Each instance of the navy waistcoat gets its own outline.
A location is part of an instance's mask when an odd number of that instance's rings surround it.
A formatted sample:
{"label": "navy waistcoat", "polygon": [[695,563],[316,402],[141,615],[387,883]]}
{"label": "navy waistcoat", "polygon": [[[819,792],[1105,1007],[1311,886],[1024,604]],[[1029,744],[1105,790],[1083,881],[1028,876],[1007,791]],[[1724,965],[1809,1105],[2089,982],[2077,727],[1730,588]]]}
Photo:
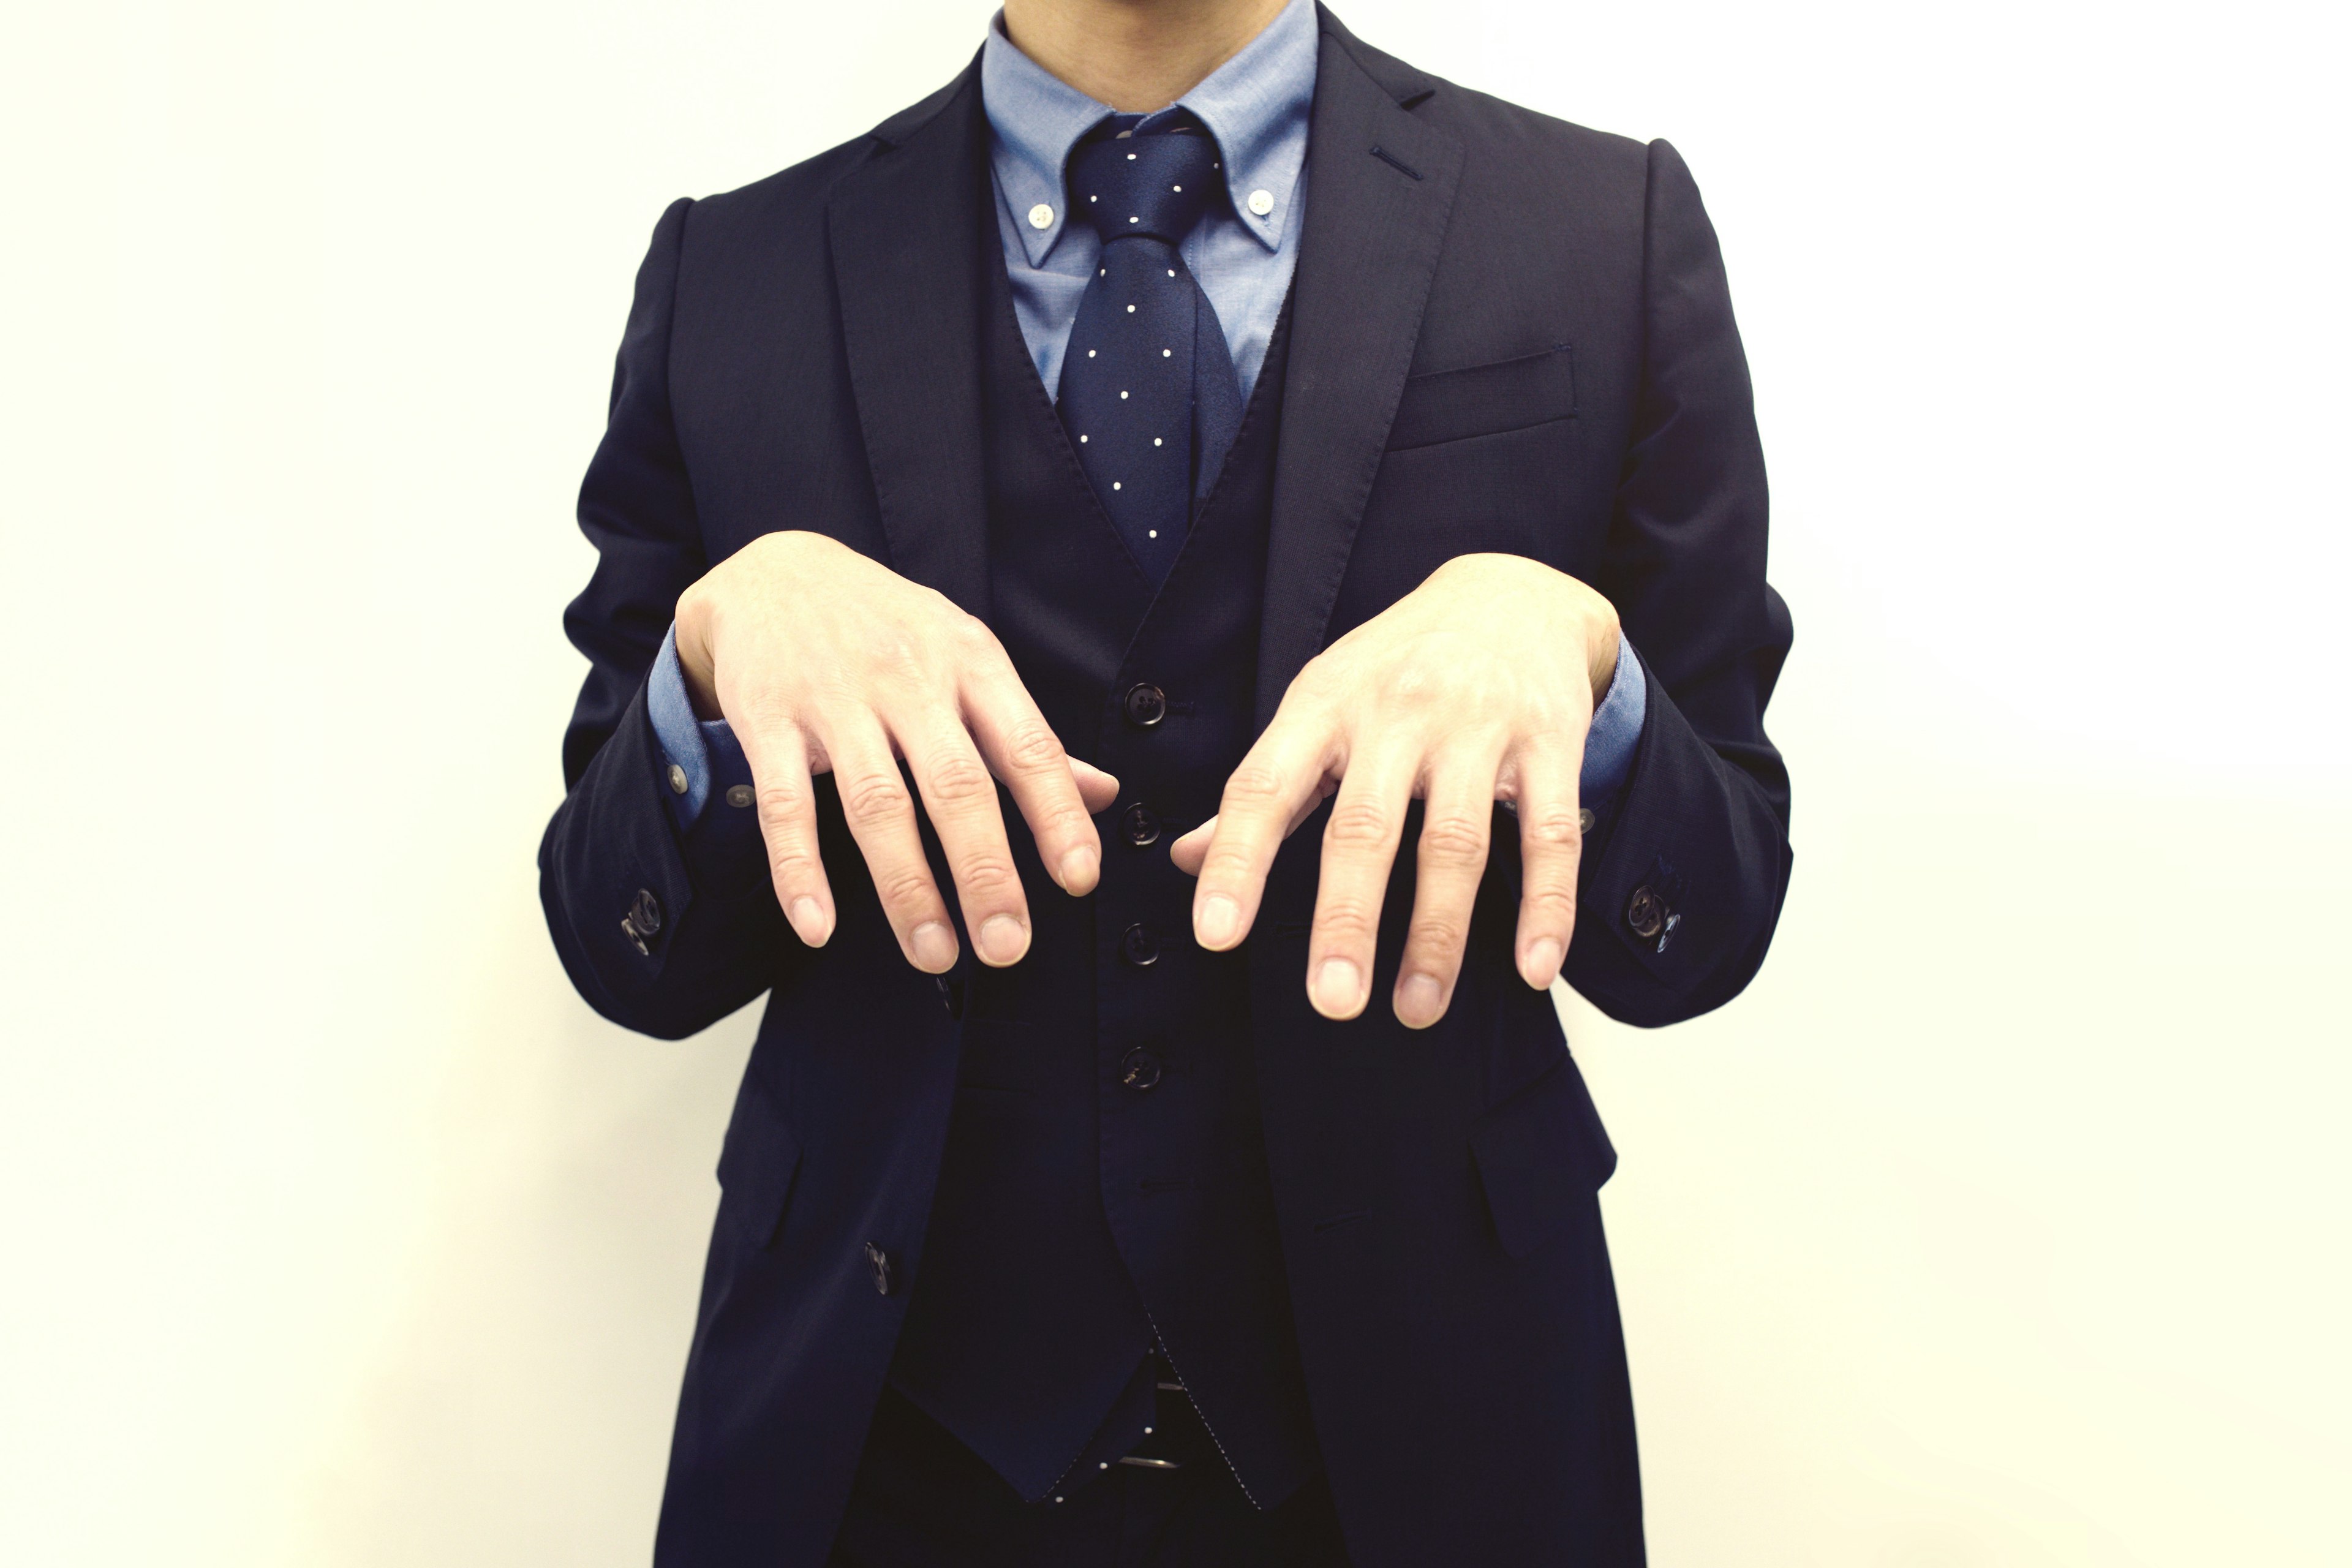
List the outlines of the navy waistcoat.
{"label": "navy waistcoat", "polygon": [[1150,1414],[1149,1352],[1159,1342],[1252,1500],[1269,1508],[1290,1493],[1318,1462],[1284,1284],[1252,1057],[1246,956],[1205,952],[1191,938],[1192,881],[1170,862],[1169,843],[1215,812],[1223,784],[1253,740],[1256,662],[1287,333],[1278,328],[1233,448],[1200,505],[1183,550],[1157,594],[1097,501],[1020,337],[992,230],[987,236],[982,362],[992,624],[1056,735],[1122,781],[1119,801],[1102,817],[1103,878],[1089,899],[1034,889],[1031,954],[1011,970],[962,967],[960,1078],[919,1273],[892,1381],[1033,1500],[1067,1491],[1133,1445]]}

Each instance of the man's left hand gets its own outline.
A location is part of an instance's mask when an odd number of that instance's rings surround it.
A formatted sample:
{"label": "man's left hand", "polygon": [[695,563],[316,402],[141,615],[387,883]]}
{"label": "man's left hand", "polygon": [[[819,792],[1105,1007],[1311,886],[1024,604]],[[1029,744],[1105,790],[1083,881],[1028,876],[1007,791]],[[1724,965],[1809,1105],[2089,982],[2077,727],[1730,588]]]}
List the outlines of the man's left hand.
{"label": "man's left hand", "polygon": [[1452,996],[1487,853],[1494,803],[1509,802],[1517,811],[1524,879],[1515,946],[1517,971],[1530,986],[1547,988],[1558,973],[1572,932],[1581,840],[1578,788],[1585,740],[1596,704],[1614,677],[1621,635],[1614,607],[1582,582],[1521,556],[1482,554],[1454,558],[1381,614],[1349,632],[1307,664],[1287,690],[1275,718],[1226,784],[1219,814],[1171,846],[1177,867],[1200,878],[1192,910],[1197,941],[1213,952],[1234,948],[1248,934],[1280,843],[1336,791],[1326,831],[1306,980],[1312,1005],[1330,1019],[1353,1019],[1366,1006],[1381,905],[1411,800],[1426,802],[1417,852],[1417,893],[1392,1003],[1400,1022],[1423,1028],[1442,1018]]}

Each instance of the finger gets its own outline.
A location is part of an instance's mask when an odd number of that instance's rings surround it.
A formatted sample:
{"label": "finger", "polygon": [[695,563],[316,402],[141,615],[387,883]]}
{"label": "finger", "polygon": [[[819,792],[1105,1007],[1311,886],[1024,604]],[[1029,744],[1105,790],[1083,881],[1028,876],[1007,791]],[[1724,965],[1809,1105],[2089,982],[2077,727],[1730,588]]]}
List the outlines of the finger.
{"label": "finger", "polygon": [[1307,960],[1307,994],[1317,1011],[1334,1020],[1351,1019],[1362,1011],[1368,998],[1381,907],[1421,759],[1402,746],[1351,756],[1325,828],[1318,896]]}
{"label": "finger", "polygon": [[835,928],[834,902],[821,860],[807,738],[796,725],[772,726],[752,724],[738,728],[752,773],[757,816],[778,901],[796,935],[810,947],[822,947]]}
{"label": "finger", "polygon": [[[982,963],[997,968],[1012,964],[1026,953],[1032,933],[1024,894],[1004,830],[995,779],[964,726],[941,712],[928,730],[897,732],[953,876],[966,927]],[[1066,769],[1056,755],[1051,765],[1076,809],[1080,809]]]}
{"label": "finger", "polygon": [[[1099,838],[1068,754],[1009,665],[992,662],[965,678],[962,698],[963,720],[993,776],[1003,782],[1030,828],[1044,866],[1058,885],[1076,896],[1093,890],[1098,878],[1101,855]],[[992,787],[988,793],[989,820],[999,839],[1003,836]],[[966,902],[967,926],[971,927],[971,905]]]}
{"label": "finger", "polygon": [[831,761],[847,825],[865,858],[886,914],[910,963],[928,973],[942,973],[954,965],[959,948],[946,905],[934,882],[917,826],[912,799],[887,737],[873,713],[862,710],[836,724],[821,724],[817,736]]}
{"label": "finger", "polygon": [[1580,739],[1575,743],[1549,742],[1528,748],[1517,759],[1517,814],[1520,838],[1522,889],[1515,944],[1516,963],[1522,976],[1533,988],[1547,988],[1557,976],[1573,933],[1582,837],[1578,798]]}
{"label": "finger", "polygon": [[1502,750],[1498,744],[1439,759],[1430,769],[1423,793],[1425,804],[1416,852],[1416,888],[1414,904],[1392,1000],[1396,1016],[1410,1028],[1433,1026],[1446,1011],[1458,975],[1475,900],[1488,858],[1496,773]]}
{"label": "finger", "polygon": [[1193,910],[1196,941],[1212,951],[1229,950],[1244,939],[1257,912],[1266,875],[1285,837],[1325,795],[1333,747],[1328,724],[1321,719],[1285,723],[1279,716],[1227,780],[1213,832],[1201,854]]}
{"label": "finger", "polygon": [[1190,876],[1198,877],[1201,873],[1208,847],[1214,837],[1219,818],[1213,816],[1171,844],[1171,857],[1177,868]]}
{"label": "finger", "polygon": [[1108,809],[1116,802],[1119,785],[1116,776],[1072,755],[1068,760],[1070,771],[1077,788],[1090,813],[1098,813]]}

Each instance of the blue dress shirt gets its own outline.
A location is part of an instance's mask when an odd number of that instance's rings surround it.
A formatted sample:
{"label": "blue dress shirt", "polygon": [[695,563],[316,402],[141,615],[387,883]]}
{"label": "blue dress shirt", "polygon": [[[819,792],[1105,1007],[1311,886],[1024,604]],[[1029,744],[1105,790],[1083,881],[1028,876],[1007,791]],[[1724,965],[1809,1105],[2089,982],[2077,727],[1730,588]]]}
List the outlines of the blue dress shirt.
{"label": "blue dress shirt", "polygon": [[[1305,214],[1307,141],[1319,33],[1314,0],[1291,0],[1284,11],[1244,47],[1173,104],[1196,115],[1219,143],[1230,200],[1208,212],[1179,249],[1216,311],[1246,399],[1253,390],[1295,268]],[[989,121],[999,231],[1019,327],[1049,397],[1057,394],[1064,351],[1101,245],[1091,225],[1067,221],[1063,168],[1076,142],[1113,110],[1052,76],[1021,52],[1006,37],[1001,12],[989,27],[981,62],[983,107]],[[713,796],[750,805],[750,768],[726,721],[696,720],[677,655],[673,626],[648,676],[648,715],[669,765],[671,805],[680,832],[692,828]],[[1587,809],[1604,811],[1629,773],[1646,710],[1646,677],[1630,645],[1621,641],[1617,672],[1587,735],[1579,794]]]}

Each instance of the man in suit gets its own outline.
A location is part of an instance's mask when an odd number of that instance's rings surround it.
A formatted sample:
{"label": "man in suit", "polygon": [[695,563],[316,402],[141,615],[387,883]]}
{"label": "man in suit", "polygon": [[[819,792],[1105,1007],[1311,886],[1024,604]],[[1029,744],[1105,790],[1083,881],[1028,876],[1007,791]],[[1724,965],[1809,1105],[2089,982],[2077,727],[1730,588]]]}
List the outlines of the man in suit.
{"label": "man in suit", "polygon": [[1615,1163],[1547,994],[1559,975],[1615,1018],[1661,1026],[1721,1005],[1762,963],[1789,877],[1787,776],[1759,722],[1790,632],[1763,574],[1767,503],[1748,384],[1715,238],[1680,158],[1457,89],[1363,45],[1310,0],[1007,0],[971,69],[874,132],[748,188],[667,210],[644,264],[580,518],[601,559],[566,626],[593,665],[565,744],[568,792],[541,853],[549,926],[574,984],[609,1018],[674,1039],[771,994],[719,1161],[721,1193],[656,1546],[661,1564],[1637,1563],[1643,1554],[1631,1399],[1596,1192]]}

